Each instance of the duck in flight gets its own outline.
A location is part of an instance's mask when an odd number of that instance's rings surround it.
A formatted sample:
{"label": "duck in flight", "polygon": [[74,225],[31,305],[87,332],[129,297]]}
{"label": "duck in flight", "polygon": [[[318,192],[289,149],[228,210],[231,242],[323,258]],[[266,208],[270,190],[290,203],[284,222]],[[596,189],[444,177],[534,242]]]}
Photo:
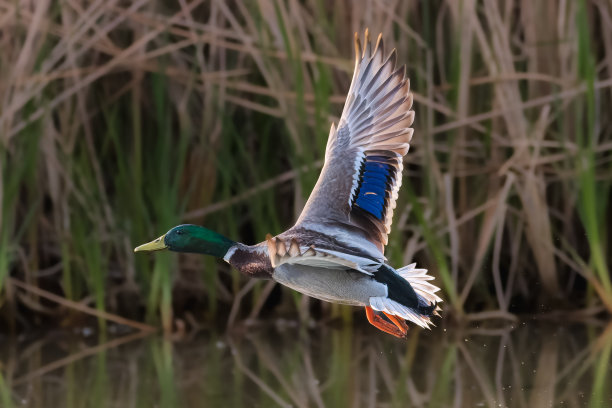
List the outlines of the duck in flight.
{"label": "duck in flight", "polygon": [[407,320],[427,329],[432,323],[430,318],[440,310],[438,303],[443,300],[435,293],[440,289],[429,282],[433,277],[427,274],[427,270],[416,268],[414,263],[396,270],[387,263],[384,253],[392,223],[392,216],[402,179],[403,157],[407,154],[413,131],[414,112],[411,108],[413,100],[404,66],[396,68],[396,52],[385,55],[381,34],[372,49],[367,29],[363,48],[356,32],[355,37],[356,62],[352,81],[338,126],[332,124],[326,148],[324,165],[315,187],[295,225],[288,230],[274,237],[268,235],[265,241],[251,246],[233,241],[215,232],[197,225],[179,225],[155,240],[136,248],[134,252],[167,249],[173,251],[205,254],[222,258],[246,276],[273,280],[309,296],[326,301],[364,307],[368,321],[380,330],[400,338],[405,338],[408,330]]}

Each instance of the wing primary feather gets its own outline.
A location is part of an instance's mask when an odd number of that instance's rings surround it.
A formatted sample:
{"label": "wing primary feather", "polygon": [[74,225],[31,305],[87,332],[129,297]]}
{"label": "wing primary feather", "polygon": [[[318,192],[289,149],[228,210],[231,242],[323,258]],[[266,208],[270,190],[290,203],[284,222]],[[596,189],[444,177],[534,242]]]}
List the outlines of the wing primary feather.
{"label": "wing primary feather", "polygon": [[389,116],[395,113],[397,109],[403,105],[406,101],[405,97],[404,99],[400,99],[394,102],[388,106],[382,106],[376,109],[373,113],[375,115],[380,116],[382,120],[386,119]]}
{"label": "wing primary feather", "polygon": [[379,124],[377,124],[378,130],[379,133],[399,123],[400,122],[405,120],[408,124],[412,123],[414,115],[414,111],[410,111],[402,114],[401,116],[389,119]]}
{"label": "wing primary feather", "polygon": [[360,40],[358,32],[355,32],[354,35],[355,58],[355,63],[357,66],[361,58],[362,53],[362,49]]}
{"label": "wing primary feather", "polygon": [[401,89],[406,86],[404,83],[400,82],[391,89],[387,93],[383,93],[384,90],[389,84],[393,78],[389,77],[388,79],[373,92],[377,96],[372,100],[371,104],[374,106],[378,105],[382,100],[389,98],[389,95],[397,93]]}
{"label": "wing primary feather", "polygon": [[366,58],[366,54],[367,54],[367,58],[371,58],[372,53],[371,52],[371,44],[369,34],[369,29],[367,28],[365,29],[365,33],[364,44],[365,44],[362,58]]}
{"label": "wing primary feather", "polygon": [[[390,65],[392,70],[393,69],[395,62],[388,59],[387,60],[387,61],[382,64],[374,75],[364,87],[363,86],[364,91],[363,93],[367,95],[370,94],[370,90],[371,90],[373,86],[384,73],[384,72]],[[369,66],[371,65],[370,63]]]}
{"label": "wing primary feather", "polygon": [[380,33],[377,38],[377,40],[374,53],[377,54],[377,51],[381,50],[380,51],[380,55],[383,55],[384,57],[384,45],[382,33]]}

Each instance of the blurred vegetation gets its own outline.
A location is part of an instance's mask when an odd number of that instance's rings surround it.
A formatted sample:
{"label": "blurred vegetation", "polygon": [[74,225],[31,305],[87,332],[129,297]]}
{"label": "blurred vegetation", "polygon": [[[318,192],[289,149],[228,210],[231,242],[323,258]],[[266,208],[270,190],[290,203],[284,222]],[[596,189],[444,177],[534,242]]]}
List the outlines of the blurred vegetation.
{"label": "blurred vegetation", "polygon": [[[222,263],[209,258],[168,254],[135,257],[132,248],[183,222],[201,224],[249,244],[290,227],[317,179],[331,122],[339,117],[353,70],[353,32],[383,33],[387,47],[397,47],[400,62],[407,65],[415,100],[415,129],[387,255],[396,268],[414,261],[429,269],[443,288],[446,312],[473,319],[558,310],[581,310],[582,315],[612,310],[611,245],[612,117],[612,5],[607,0],[580,0],[564,2],[500,1],[385,1],[257,0],[102,1],[0,0],[0,313],[3,327],[22,329],[51,324],[79,325],[84,317],[70,305],[88,306],[91,314],[113,313],[166,328],[201,325],[219,316],[232,322],[263,315],[299,314],[302,319],[340,316],[349,321],[354,309],[316,302],[267,282],[247,281]],[[159,370],[165,365],[163,354],[154,362]]]}

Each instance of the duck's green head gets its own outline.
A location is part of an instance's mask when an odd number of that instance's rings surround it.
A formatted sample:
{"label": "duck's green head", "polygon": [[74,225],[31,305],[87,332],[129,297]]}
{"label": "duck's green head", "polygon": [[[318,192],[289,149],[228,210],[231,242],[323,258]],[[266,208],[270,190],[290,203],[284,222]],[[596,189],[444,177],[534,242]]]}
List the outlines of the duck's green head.
{"label": "duck's green head", "polygon": [[235,242],[211,230],[195,225],[180,225],[173,228],[160,237],[148,243],[139,246],[134,250],[135,252],[148,251],[154,251],[166,249],[173,251],[180,252],[197,253],[211,255],[218,257],[224,257],[229,249],[235,244]]}

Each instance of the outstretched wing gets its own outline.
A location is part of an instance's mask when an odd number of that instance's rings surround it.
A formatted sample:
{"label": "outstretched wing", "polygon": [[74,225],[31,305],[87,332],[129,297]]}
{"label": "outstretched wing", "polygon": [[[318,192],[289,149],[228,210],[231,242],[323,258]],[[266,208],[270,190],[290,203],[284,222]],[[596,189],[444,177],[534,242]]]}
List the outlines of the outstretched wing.
{"label": "outstretched wing", "polygon": [[401,185],[403,157],[408,151],[413,131],[410,127],[413,121],[412,98],[409,88],[409,81],[405,76],[405,66],[396,68],[396,50],[385,56],[382,35],[378,37],[375,47],[371,47],[367,29],[363,50],[356,32],[355,37],[356,60],[354,74],[342,115],[337,128],[332,125],[327,145],[324,165],[316,185],[295,227],[300,227],[333,233],[337,236],[361,237],[373,244],[382,255],[391,228],[392,218],[398,191]]}

